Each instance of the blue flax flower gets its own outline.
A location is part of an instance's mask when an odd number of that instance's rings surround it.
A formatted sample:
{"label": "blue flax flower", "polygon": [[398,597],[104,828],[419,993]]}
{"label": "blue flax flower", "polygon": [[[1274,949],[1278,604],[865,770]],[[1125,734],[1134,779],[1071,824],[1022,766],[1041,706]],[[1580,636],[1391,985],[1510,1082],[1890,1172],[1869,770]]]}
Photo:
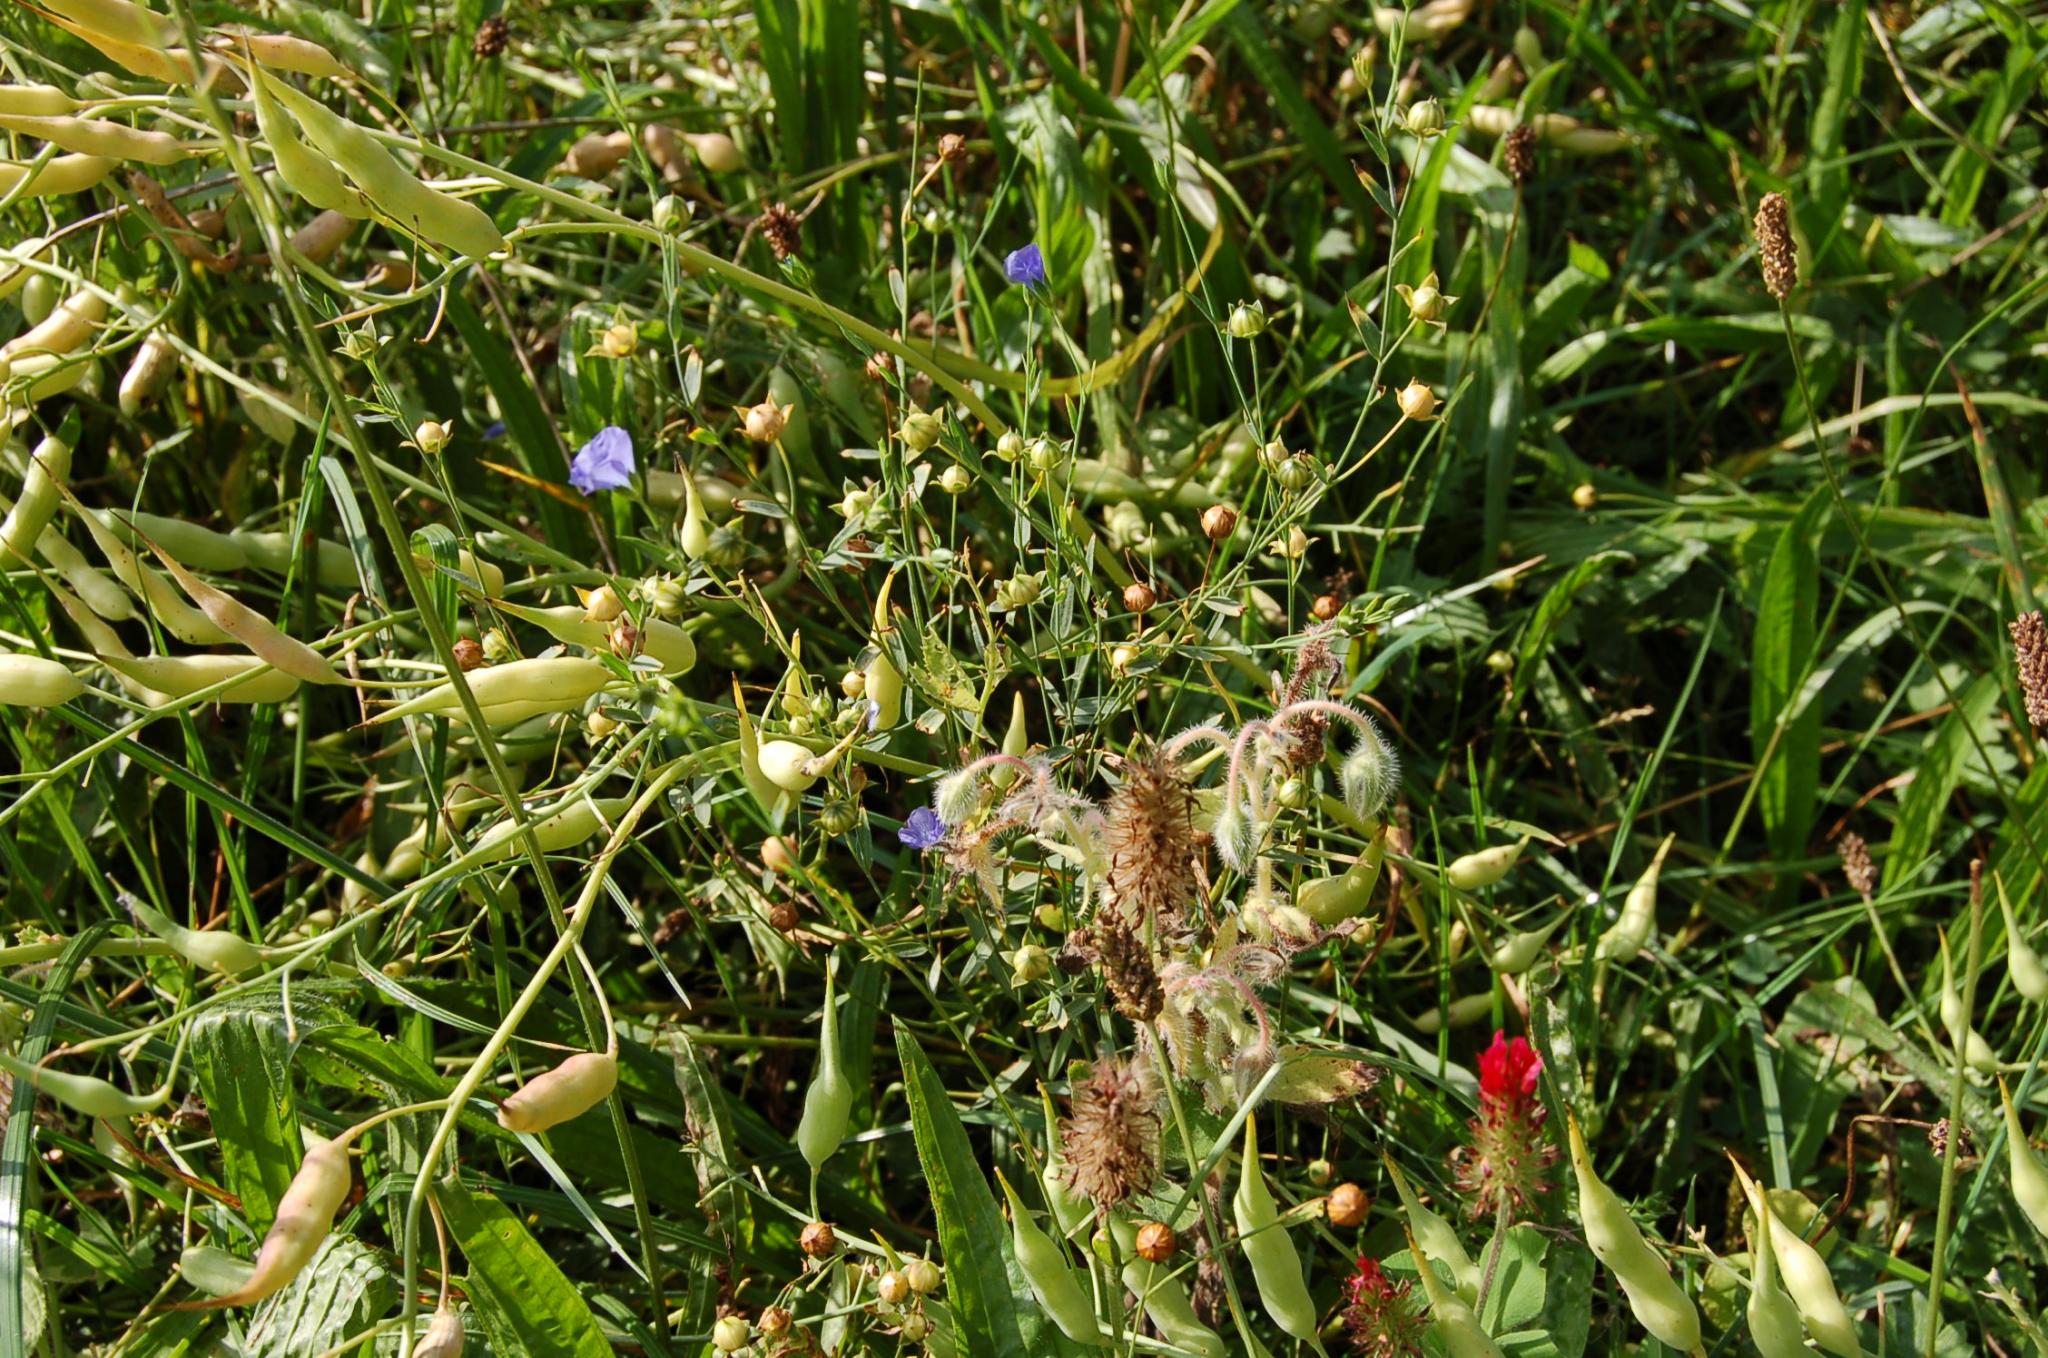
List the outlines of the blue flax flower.
{"label": "blue flax flower", "polygon": [[1045,286],[1049,280],[1045,262],[1039,247],[1033,242],[1005,256],[1004,275],[1011,284],[1024,286],[1028,288]]}
{"label": "blue flax flower", "polygon": [[945,837],[948,827],[935,811],[928,807],[921,806],[911,811],[903,826],[897,833],[902,846],[926,852],[935,846]]}
{"label": "blue flax flower", "polygon": [[630,433],[616,425],[603,428],[577,452],[572,462],[569,478],[571,486],[587,496],[602,490],[614,490],[628,485],[635,469],[634,445]]}

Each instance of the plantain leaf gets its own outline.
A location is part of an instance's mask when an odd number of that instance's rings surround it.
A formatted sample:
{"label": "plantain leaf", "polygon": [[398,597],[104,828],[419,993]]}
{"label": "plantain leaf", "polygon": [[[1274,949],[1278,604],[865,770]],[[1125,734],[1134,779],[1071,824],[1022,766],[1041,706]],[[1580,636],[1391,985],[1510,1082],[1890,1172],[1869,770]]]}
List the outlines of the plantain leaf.
{"label": "plantain leaf", "polygon": [[545,1355],[549,1358],[610,1358],[612,1349],[584,1297],[511,1212],[494,1197],[471,1193],[455,1180],[444,1179],[434,1185],[433,1194],[470,1268],[463,1285],[494,1352],[503,1355]]}
{"label": "plantain leaf", "polygon": [[260,1015],[233,1012],[202,1019],[193,1026],[192,1061],[217,1139],[226,1187],[240,1198],[245,1218],[260,1233],[274,1220],[277,1203],[287,1189],[303,1154],[287,1071],[287,1043],[282,1028]]}

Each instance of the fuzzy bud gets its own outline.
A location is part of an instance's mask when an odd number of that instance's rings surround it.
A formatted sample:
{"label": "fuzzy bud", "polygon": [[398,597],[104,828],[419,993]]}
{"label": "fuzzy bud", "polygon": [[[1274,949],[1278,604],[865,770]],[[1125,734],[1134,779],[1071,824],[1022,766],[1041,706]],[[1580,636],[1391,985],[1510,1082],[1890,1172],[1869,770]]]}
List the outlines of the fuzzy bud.
{"label": "fuzzy bud", "polygon": [[1340,785],[1347,808],[1362,821],[1378,816],[1392,797],[1399,783],[1399,758],[1373,724],[1368,722],[1360,731],[1356,744],[1347,756],[1340,770]]}
{"label": "fuzzy bud", "polygon": [[971,817],[980,804],[980,791],[973,774],[964,768],[954,772],[939,781],[934,789],[932,801],[934,810],[942,821],[949,826],[962,824]]}

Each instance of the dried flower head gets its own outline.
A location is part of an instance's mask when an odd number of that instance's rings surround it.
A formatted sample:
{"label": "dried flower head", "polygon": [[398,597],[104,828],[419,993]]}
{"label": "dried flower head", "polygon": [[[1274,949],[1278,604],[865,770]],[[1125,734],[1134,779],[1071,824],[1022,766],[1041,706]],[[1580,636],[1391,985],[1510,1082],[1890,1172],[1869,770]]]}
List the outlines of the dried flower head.
{"label": "dried flower head", "polygon": [[2029,722],[2036,732],[2048,733],[2048,627],[2039,609],[2019,615],[2009,623],[2015,661]]}
{"label": "dried flower head", "polygon": [[1147,1023],[1158,1015],[1163,1005],[1164,993],[1153,961],[1140,934],[1117,916],[1105,912],[1092,932],[1095,950],[1108,988],[1119,1012],[1136,1023]]}
{"label": "dried flower head", "polygon": [[1108,854],[1109,904],[1118,917],[1133,925],[1152,917],[1168,928],[1180,923],[1196,891],[1195,795],[1178,762],[1156,747],[1133,755],[1125,761],[1123,783],[1110,795],[1105,808],[1105,842]]}
{"label": "dried flower head", "polygon": [[1480,1115],[1469,1123],[1469,1146],[1461,1148],[1452,1156],[1459,1188],[1470,1198],[1469,1209],[1474,1217],[1492,1217],[1503,1205],[1518,1213],[1549,1187],[1544,1176],[1558,1157],[1558,1149],[1544,1131],[1546,1110],[1535,1093],[1543,1062],[1524,1037],[1508,1040],[1498,1031],[1491,1046],[1480,1058]]}
{"label": "dried flower head", "polygon": [[510,25],[502,15],[494,15],[483,20],[475,30],[472,47],[473,55],[480,60],[488,60],[503,54],[510,42]]}
{"label": "dried flower head", "polygon": [[1760,262],[1766,290],[1776,299],[1782,301],[1788,296],[1797,282],[1797,254],[1790,230],[1788,201],[1782,194],[1773,192],[1764,195],[1755,214],[1754,228]]}
{"label": "dried flower head", "polygon": [[1160,1122],[1156,1108],[1157,1092],[1141,1066],[1131,1061],[1109,1057],[1097,1062],[1091,1075],[1075,1085],[1068,1117],[1060,1125],[1066,1184],[1101,1207],[1108,1208],[1150,1188],[1157,1174]]}
{"label": "dried flower head", "polygon": [[1874,866],[1866,843],[1861,836],[1851,831],[1844,831],[1838,839],[1837,846],[1845,879],[1866,901],[1874,896],[1877,880]]}
{"label": "dried flower head", "polygon": [[1532,125],[1518,123],[1507,135],[1504,153],[1504,162],[1507,173],[1518,187],[1526,186],[1534,176],[1536,135]]}
{"label": "dried flower head", "polygon": [[778,202],[771,206],[758,218],[756,223],[778,260],[786,260],[798,253],[800,248],[800,225],[797,218],[784,203]]}

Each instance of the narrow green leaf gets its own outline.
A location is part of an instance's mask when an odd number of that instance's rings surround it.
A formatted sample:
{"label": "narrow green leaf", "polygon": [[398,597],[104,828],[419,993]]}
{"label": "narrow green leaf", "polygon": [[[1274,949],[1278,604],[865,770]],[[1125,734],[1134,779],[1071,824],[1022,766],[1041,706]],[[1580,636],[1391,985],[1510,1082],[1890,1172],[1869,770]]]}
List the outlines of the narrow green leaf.
{"label": "narrow green leaf", "polygon": [[268,1228],[304,1154],[288,1074],[288,1042],[280,1024],[267,1015],[227,1011],[208,1014],[195,1023],[190,1056],[219,1148],[226,1188],[240,1197],[244,1216],[259,1233]]}
{"label": "narrow green leaf", "polygon": [[1761,762],[1756,802],[1774,859],[1787,862],[1802,856],[1815,811],[1821,726],[1819,711],[1809,705],[1794,716],[1799,685],[1814,648],[1818,608],[1818,563],[1815,547],[1816,525],[1828,502],[1824,492],[1815,494],[1781,533],[1769,561],[1758,603],[1751,655],[1751,734],[1753,755]]}
{"label": "narrow green leaf", "polygon": [[550,1358],[609,1358],[612,1349],[585,1299],[514,1215],[494,1197],[472,1193],[455,1180],[445,1179],[433,1185],[434,1196],[470,1268],[463,1285],[495,1353],[507,1355],[546,1355]]}

